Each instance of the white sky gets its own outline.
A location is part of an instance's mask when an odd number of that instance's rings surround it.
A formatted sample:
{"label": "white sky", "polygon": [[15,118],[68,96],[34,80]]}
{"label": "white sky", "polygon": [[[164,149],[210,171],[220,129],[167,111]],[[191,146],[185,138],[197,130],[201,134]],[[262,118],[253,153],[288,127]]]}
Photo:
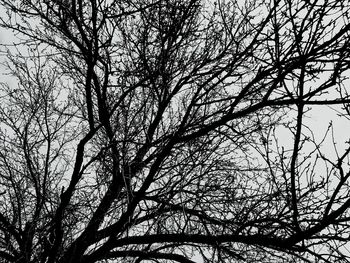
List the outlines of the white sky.
{"label": "white sky", "polygon": [[[340,153],[344,150],[347,146],[345,142],[350,140],[350,121],[346,121],[344,118],[340,119],[337,115],[336,111],[332,110],[330,107],[320,106],[313,106],[313,108],[307,115],[311,117],[304,120],[304,124],[308,126],[314,133],[317,140],[320,140],[324,134],[330,122],[332,122],[334,129],[334,133],[336,140],[338,149]],[[2,63],[6,60],[5,52],[4,54],[5,49],[2,45],[0,48],[0,73],[1,75],[0,82],[6,82],[10,85],[16,85],[16,81],[11,77],[6,75],[6,70]],[[16,39],[12,33],[1,28],[0,29],[0,44],[9,44],[14,43]],[[333,145],[329,138],[326,142],[324,150],[331,156],[336,157]],[[293,138],[283,138],[283,136],[288,136],[287,134],[283,135],[281,133],[281,139],[280,141],[282,144],[284,140],[288,141]],[[0,17],[4,17],[4,11],[1,5],[0,8]],[[197,262],[199,262],[198,259],[193,259]],[[333,108],[337,108],[339,106],[333,106]]]}

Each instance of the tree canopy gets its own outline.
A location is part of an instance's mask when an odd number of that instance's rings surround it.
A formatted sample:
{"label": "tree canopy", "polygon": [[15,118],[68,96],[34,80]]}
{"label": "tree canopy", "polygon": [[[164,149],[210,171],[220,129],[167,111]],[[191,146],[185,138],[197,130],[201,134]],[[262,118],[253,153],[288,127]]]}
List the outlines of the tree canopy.
{"label": "tree canopy", "polygon": [[[7,75],[0,87],[0,259],[9,262],[75,262],[183,262],[350,262],[350,252],[346,250],[350,235],[350,174],[349,165],[350,139],[336,136],[347,132],[333,129],[333,121],[349,126],[350,116],[348,78],[350,65],[350,2],[334,0],[241,0],[183,0],[0,0],[0,5],[5,15],[0,18],[1,27],[14,33],[17,42],[1,44],[1,59]],[[318,128],[309,124],[314,116],[319,116]],[[335,113],[329,125],[325,113],[331,110]]]}

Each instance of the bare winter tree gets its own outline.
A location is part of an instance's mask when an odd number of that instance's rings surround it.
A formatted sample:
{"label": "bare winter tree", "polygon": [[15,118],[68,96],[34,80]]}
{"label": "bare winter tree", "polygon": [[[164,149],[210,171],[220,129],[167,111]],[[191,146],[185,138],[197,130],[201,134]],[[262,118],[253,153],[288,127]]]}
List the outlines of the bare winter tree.
{"label": "bare winter tree", "polygon": [[[3,82],[0,91],[0,257],[2,262],[187,262],[350,262],[350,253],[345,250],[350,234],[350,201],[349,142],[339,141],[331,123],[325,131],[311,129],[309,118],[315,110],[320,114],[331,106],[337,110],[337,121],[350,122],[349,93],[347,78],[350,66],[350,5],[348,1],[254,0],[239,1],[171,0],[57,0],[53,1],[25,0],[0,0],[1,7],[7,15],[1,18],[1,26],[15,33],[18,40],[14,45],[1,47],[8,55],[2,59],[16,84]],[[331,144],[336,154],[326,148]]]}

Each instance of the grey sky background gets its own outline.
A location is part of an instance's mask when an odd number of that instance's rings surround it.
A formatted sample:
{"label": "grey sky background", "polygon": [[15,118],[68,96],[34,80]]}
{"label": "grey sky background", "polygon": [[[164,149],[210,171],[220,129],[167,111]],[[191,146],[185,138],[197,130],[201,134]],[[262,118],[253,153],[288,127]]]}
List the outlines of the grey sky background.
{"label": "grey sky background", "polygon": [[[324,148],[323,149],[332,160],[336,160],[336,155],[335,146],[341,155],[345,148],[347,148],[347,143],[350,139],[350,120],[346,120],[345,118],[339,118],[337,111],[342,107],[342,105],[329,107],[323,105],[319,106],[315,105],[307,114],[308,118],[304,118],[304,125],[308,127],[314,134],[317,141],[320,141],[324,135],[330,123],[332,122],[335,141],[336,145],[333,144],[331,133],[329,135],[324,144]],[[4,45],[10,45],[14,42],[16,42],[16,38],[13,33],[0,27],[0,71],[1,75],[0,82],[6,83],[15,88],[17,84],[15,78],[8,75],[4,64],[6,61],[6,49]],[[281,131],[278,136],[281,145],[285,143],[288,144],[292,142],[293,138],[291,133],[283,131]],[[0,17],[4,17],[4,10],[0,5]],[[348,79],[344,84],[350,87],[350,82]],[[336,94],[329,94],[329,96],[336,96]],[[319,172],[322,173],[322,169],[320,166]]]}

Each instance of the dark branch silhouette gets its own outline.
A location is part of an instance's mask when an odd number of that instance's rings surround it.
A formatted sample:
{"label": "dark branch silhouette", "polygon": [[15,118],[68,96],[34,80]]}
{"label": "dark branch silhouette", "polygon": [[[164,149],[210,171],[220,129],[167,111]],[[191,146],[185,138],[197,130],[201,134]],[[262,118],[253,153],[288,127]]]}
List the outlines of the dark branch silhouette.
{"label": "dark branch silhouette", "polygon": [[[12,81],[3,80],[0,91],[0,261],[21,263],[92,262],[348,262],[350,258],[345,249],[350,235],[349,143],[340,138],[346,131],[334,130],[336,121],[348,125],[350,118],[350,100],[347,77],[350,67],[350,5],[344,1],[288,1],[284,0],[238,1],[162,0],[158,1],[70,0],[41,1],[0,0],[4,15],[0,19],[0,27],[15,33],[17,43],[0,47],[8,55],[0,57]],[[315,130],[310,121],[315,111],[321,116],[331,108],[335,111],[334,120],[325,130]]]}

